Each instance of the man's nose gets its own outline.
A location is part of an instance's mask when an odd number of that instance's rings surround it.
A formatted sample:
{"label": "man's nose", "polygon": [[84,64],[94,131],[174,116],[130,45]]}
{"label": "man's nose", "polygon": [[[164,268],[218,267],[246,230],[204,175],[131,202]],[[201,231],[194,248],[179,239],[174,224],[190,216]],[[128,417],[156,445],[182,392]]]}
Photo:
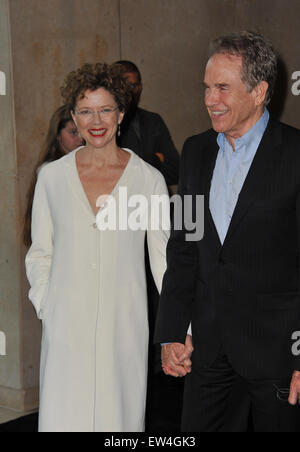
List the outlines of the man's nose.
{"label": "man's nose", "polygon": [[208,107],[210,107],[217,104],[219,102],[219,98],[218,91],[213,89],[207,89],[206,93],[205,94],[205,105]]}

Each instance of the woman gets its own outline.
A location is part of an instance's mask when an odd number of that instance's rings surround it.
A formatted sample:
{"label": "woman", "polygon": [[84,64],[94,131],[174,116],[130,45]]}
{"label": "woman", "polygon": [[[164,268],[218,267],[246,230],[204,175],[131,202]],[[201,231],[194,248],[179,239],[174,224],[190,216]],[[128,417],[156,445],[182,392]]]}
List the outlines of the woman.
{"label": "woman", "polygon": [[[70,106],[73,118],[86,145],[41,169],[36,188],[32,219],[32,245],[26,258],[27,273],[31,286],[29,296],[43,322],[41,369],[41,397],[39,431],[90,432],[143,431],[146,393],[148,337],[147,302],[144,255],[145,231],[119,227],[115,230],[96,228],[101,221],[101,210],[97,208],[102,195],[108,195],[115,200],[118,212],[128,208],[121,200],[120,193],[126,189],[128,199],[136,195],[143,195],[150,202],[151,195],[169,195],[162,175],[129,150],[119,148],[116,143],[116,135],[130,101],[130,88],[122,78],[118,66],[86,65],[68,75],[61,90],[64,99]],[[159,291],[166,266],[165,251],[169,233],[160,226],[157,230],[147,229],[147,235],[151,267]]]}
{"label": "woman", "polygon": [[51,119],[44,148],[35,167],[33,175],[27,195],[27,206],[26,210],[23,234],[23,240],[26,247],[30,247],[31,243],[31,225],[32,205],[38,170],[45,164],[58,159],[82,145],[82,140],[73,121],[69,107],[65,105],[63,105],[55,111]]}

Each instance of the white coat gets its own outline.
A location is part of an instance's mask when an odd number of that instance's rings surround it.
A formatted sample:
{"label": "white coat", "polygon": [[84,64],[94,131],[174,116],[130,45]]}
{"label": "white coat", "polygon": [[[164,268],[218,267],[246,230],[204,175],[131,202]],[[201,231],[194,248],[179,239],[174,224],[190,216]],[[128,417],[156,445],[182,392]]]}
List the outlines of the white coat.
{"label": "white coat", "polygon": [[[40,405],[39,432],[124,432],[143,431],[145,411],[148,341],[147,297],[144,258],[144,240],[147,233],[150,265],[159,291],[166,266],[166,248],[169,232],[160,226],[160,230],[133,230],[100,231],[95,223],[96,219],[83,188],[76,167],[76,150],[64,157],[43,167],[39,174],[34,198],[32,220],[32,245],[26,257],[26,271],[31,286],[29,297],[43,323],[40,378]],[[150,201],[151,194],[168,194],[162,174],[128,150],[131,156],[122,176],[112,193],[118,205],[119,187],[126,187],[129,195],[142,194]]]}

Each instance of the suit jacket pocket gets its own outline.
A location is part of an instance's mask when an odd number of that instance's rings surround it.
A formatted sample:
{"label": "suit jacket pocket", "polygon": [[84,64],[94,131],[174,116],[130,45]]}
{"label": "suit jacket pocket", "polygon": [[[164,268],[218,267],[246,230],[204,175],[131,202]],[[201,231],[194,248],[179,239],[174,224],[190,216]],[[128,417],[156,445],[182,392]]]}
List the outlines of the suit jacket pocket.
{"label": "suit jacket pocket", "polygon": [[274,293],[258,294],[257,298],[258,302],[258,308],[263,311],[274,310],[298,310],[300,313],[300,292],[285,292],[283,293]]}

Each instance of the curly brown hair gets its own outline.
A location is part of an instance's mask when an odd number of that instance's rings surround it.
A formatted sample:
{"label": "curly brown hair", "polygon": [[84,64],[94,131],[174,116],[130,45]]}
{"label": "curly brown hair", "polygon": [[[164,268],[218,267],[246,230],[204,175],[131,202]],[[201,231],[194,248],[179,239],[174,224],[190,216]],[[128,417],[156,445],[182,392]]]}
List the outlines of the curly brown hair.
{"label": "curly brown hair", "polygon": [[122,76],[122,70],[120,66],[116,64],[109,65],[105,63],[101,63],[91,64],[87,63],[76,70],[69,73],[65,78],[63,86],[60,88],[61,94],[64,100],[64,103],[69,104],[71,110],[74,111],[78,100],[84,98],[86,91],[95,91],[100,88],[103,88],[109,92],[114,98],[121,112],[126,112],[128,109],[131,102],[132,95],[130,86],[126,80]]}

